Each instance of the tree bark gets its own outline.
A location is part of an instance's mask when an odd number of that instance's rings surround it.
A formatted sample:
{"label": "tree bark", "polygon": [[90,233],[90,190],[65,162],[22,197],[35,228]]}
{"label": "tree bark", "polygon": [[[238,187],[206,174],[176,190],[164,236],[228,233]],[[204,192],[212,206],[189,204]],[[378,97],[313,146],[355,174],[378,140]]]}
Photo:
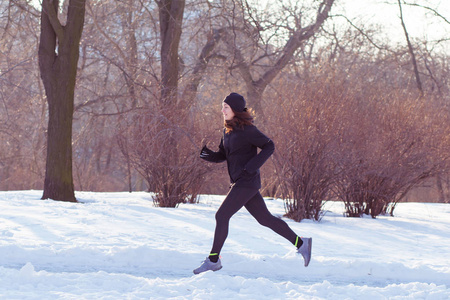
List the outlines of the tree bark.
{"label": "tree bark", "polygon": [[178,52],[182,29],[182,23],[185,4],[185,0],[158,0],[160,27],[161,49],[161,102],[164,108],[171,108],[177,101],[177,94],[179,74],[178,75],[179,65],[179,56]]}
{"label": "tree bark", "polygon": [[59,0],[43,0],[41,15],[41,32],[39,48],[39,66],[46,94],[49,112],[48,119],[46,172],[42,199],[49,199],[76,202],[74,191],[72,168],[72,127],[74,107],[74,94],[79,54],[79,46],[84,24],[85,6],[85,0],[69,0],[66,26],[62,26],[57,15],[59,8]]}
{"label": "tree bark", "polygon": [[122,27],[124,31],[126,39],[127,47],[127,54],[128,56],[124,63],[126,71],[124,74],[125,78],[128,88],[130,97],[132,101],[131,106],[132,108],[136,108],[139,105],[140,97],[138,89],[136,87],[137,76],[138,70],[138,58],[137,45],[135,23],[134,25],[135,20],[133,20],[133,0],[128,0],[128,2],[121,5],[121,13],[123,25]]}

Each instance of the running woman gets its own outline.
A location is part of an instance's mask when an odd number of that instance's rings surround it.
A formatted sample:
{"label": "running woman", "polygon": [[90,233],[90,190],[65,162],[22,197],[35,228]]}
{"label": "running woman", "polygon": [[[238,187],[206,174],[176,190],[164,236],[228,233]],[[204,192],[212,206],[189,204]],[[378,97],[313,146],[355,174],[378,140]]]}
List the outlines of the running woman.
{"label": "running woman", "polygon": [[[244,97],[237,93],[232,93],[223,100],[222,109],[224,120],[224,132],[217,152],[211,150],[204,146],[199,156],[206,161],[217,163],[226,161],[231,184],[228,194],[215,215],[216,223],[213,245],[209,255],[198,268],[194,270],[194,274],[199,274],[206,271],[217,271],[222,268],[220,253],[228,234],[229,222],[232,216],[243,207],[262,225],[268,227],[291,242],[297,248],[297,252],[303,256],[305,268],[309,263],[311,258],[312,238],[303,238],[294,233],[285,221],[272,215],[268,210],[259,190],[261,187],[260,168],[272,154],[275,148],[273,141],[257,129],[253,122],[253,117],[247,109]],[[262,149],[258,154],[257,148]]]}

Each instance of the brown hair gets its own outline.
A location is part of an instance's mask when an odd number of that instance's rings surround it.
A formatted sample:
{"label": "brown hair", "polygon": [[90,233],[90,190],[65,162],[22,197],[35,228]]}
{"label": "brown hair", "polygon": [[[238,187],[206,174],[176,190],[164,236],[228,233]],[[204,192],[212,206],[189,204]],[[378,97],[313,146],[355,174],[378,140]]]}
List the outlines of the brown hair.
{"label": "brown hair", "polygon": [[234,129],[238,129],[242,130],[245,125],[253,125],[253,122],[254,118],[252,115],[252,110],[250,109],[251,110],[246,110],[242,112],[237,112],[233,111],[235,115],[232,120],[225,120],[224,125],[226,129],[225,133],[229,133],[233,131]]}

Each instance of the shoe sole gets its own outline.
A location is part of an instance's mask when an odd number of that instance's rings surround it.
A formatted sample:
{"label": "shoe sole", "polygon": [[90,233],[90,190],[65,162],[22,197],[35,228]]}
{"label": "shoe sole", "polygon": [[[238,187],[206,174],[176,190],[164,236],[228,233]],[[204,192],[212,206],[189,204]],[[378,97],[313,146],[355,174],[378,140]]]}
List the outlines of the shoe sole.
{"label": "shoe sole", "polygon": [[307,238],[306,240],[308,241],[306,254],[309,254],[306,260],[305,255],[304,257],[303,253],[299,252],[297,253],[301,254],[304,260],[304,265],[306,268],[309,264],[311,259],[312,253],[312,238]]}
{"label": "shoe sole", "polygon": [[222,264],[219,268],[214,270],[210,269],[203,271],[199,271],[195,270],[192,272],[196,275],[209,271],[211,271],[215,272],[220,270],[221,268],[222,270]]}
{"label": "shoe sole", "polygon": [[309,259],[306,261],[305,259],[305,266],[306,268],[309,264],[311,259],[312,253],[312,238],[309,239],[308,247]]}

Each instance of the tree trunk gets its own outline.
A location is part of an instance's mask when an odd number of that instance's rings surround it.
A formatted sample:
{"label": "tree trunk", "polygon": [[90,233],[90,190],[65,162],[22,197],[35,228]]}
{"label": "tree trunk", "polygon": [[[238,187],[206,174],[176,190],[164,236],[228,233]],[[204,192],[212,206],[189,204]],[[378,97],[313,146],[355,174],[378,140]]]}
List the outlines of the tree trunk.
{"label": "tree trunk", "polygon": [[159,8],[161,44],[161,101],[163,108],[173,108],[177,101],[177,97],[179,60],[178,52],[182,29],[182,23],[185,4],[185,0],[163,0],[157,1]]}
{"label": "tree trunk", "polygon": [[441,176],[442,175],[438,174],[436,176],[436,184],[438,192],[439,199],[438,200],[439,203],[446,203],[445,194],[443,187]]}
{"label": "tree trunk", "polygon": [[128,3],[119,4],[121,8],[122,26],[126,40],[127,48],[125,60],[124,62],[126,71],[124,75],[126,83],[128,87],[129,94],[132,101],[131,105],[134,109],[140,104],[140,97],[138,89],[136,88],[136,84],[138,72],[138,57],[137,44],[135,24],[135,20],[133,18],[133,0],[128,0]]}
{"label": "tree trunk", "polygon": [[84,24],[85,6],[85,0],[70,0],[66,25],[62,26],[58,19],[57,14],[59,10],[59,0],[42,0],[41,31],[39,50],[39,66],[46,94],[49,112],[47,142],[47,156],[44,189],[42,199],[49,199],[76,202],[74,191],[72,168],[72,126],[74,107],[74,93],[79,53],[79,45]]}
{"label": "tree trunk", "polygon": [[[161,49],[161,103],[162,113],[167,120],[164,129],[168,131],[166,135],[167,141],[167,149],[162,160],[164,167],[163,175],[165,178],[159,192],[162,193],[162,201],[158,204],[161,206],[174,206],[183,199],[179,199],[181,193],[180,185],[178,175],[179,153],[177,147],[177,141],[175,137],[175,127],[183,122],[184,116],[187,109],[182,104],[178,103],[179,58],[179,45],[181,37],[185,0],[158,0],[160,27]],[[165,201],[165,204],[160,203]]]}

